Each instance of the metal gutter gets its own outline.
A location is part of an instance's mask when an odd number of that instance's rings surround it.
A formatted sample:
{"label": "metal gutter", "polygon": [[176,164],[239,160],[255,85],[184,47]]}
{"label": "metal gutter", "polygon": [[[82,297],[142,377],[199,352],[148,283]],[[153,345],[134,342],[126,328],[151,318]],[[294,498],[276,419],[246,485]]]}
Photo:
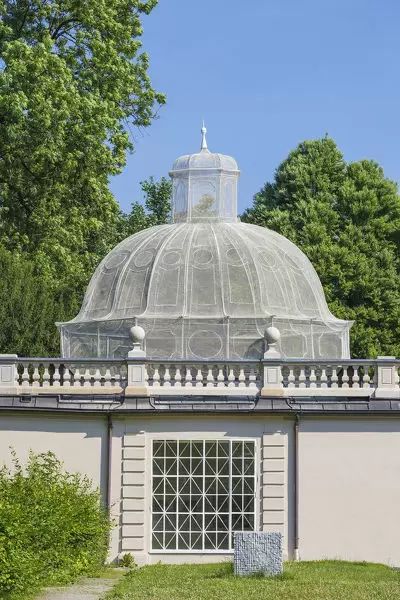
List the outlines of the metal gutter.
{"label": "metal gutter", "polygon": [[111,491],[112,461],[112,454],[113,428],[112,413],[108,412],[107,415],[107,447],[106,454],[107,452],[106,461],[106,506],[109,516],[111,511]]}
{"label": "metal gutter", "polygon": [[349,416],[353,415],[386,416],[400,415],[400,399],[383,399],[347,397],[291,397],[285,398],[277,397],[229,396],[138,396],[126,397],[122,394],[115,395],[96,395],[40,394],[37,395],[0,396],[0,410],[16,411],[94,413],[112,413],[120,415],[132,413],[139,414],[182,414],[186,413],[243,414],[295,415],[320,416]]}
{"label": "metal gutter", "polygon": [[299,560],[299,458],[298,454],[299,446],[299,431],[300,415],[296,414],[294,425],[294,471],[295,475],[294,480],[294,536],[295,540],[294,549],[294,560],[297,561]]}

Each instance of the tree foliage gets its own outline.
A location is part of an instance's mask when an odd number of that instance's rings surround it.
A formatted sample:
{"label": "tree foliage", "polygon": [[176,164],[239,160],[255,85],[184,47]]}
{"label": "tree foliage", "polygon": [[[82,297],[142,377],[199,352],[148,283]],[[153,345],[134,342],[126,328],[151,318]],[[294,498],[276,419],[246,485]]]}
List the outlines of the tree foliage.
{"label": "tree foliage", "polygon": [[385,178],[382,168],[370,159],[347,164],[333,140],[326,137],[322,139],[302,142],[277,169],[273,182],[267,183],[254,198],[253,207],[243,215],[243,220],[271,228],[286,236],[307,254],[320,276],[330,308],[337,317],[356,320],[351,332],[352,355],[356,357],[368,357],[380,355],[400,355],[400,336],[398,330],[400,314],[400,200],[395,183]]}
{"label": "tree foliage", "polygon": [[155,0],[87,0],[81,3],[74,0],[0,0],[0,56],[2,63],[0,75],[0,237],[7,248],[34,253],[54,275],[73,271],[75,279],[81,274],[85,277],[108,247],[108,242],[119,213],[117,204],[108,188],[108,179],[123,168],[127,151],[132,149],[129,127],[147,127],[153,118],[156,104],[164,101],[164,97],[153,90],[147,73],[148,61],[146,54],[140,52],[141,15],[149,13],[156,4]]}
{"label": "tree foliage", "polygon": [[[151,0],[0,0],[0,245],[3,249],[0,260],[11,269],[0,287],[0,296],[7,301],[0,309],[0,350],[34,353],[40,349],[46,354],[58,353],[58,337],[53,321],[69,319],[76,314],[88,281],[96,265],[118,240],[126,222],[109,188],[109,178],[123,170],[127,152],[133,150],[132,129],[149,126],[165,96],[153,90],[148,74],[148,57],[141,49],[142,18],[151,12],[157,1]],[[19,309],[32,317],[35,293],[37,297],[38,319],[29,322]],[[17,296],[20,290],[27,290],[24,299]],[[10,297],[17,303],[12,308]]]}
{"label": "tree foliage", "polygon": [[68,583],[81,574],[95,574],[104,563],[107,553],[110,524],[106,511],[101,504],[99,491],[94,490],[88,477],[65,472],[61,463],[51,452],[44,454],[31,454],[25,470],[14,454],[12,468],[2,467],[0,473],[0,596],[11,598],[27,591],[31,593],[41,586]]}
{"label": "tree foliage", "polygon": [[140,183],[144,198],[144,203],[132,202],[131,213],[122,216],[119,238],[121,240],[145,228],[157,225],[165,224],[170,220],[171,212],[172,182],[163,176],[158,182],[152,177]]}

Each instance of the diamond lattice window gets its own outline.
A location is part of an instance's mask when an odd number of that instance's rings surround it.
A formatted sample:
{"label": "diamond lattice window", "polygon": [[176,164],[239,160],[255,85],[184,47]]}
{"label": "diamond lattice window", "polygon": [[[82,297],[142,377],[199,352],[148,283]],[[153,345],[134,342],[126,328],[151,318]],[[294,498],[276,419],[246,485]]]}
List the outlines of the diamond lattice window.
{"label": "diamond lattice window", "polygon": [[152,549],[172,551],[231,551],[233,543],[233,532],[255,530],[255,441],[219,440],[158,440],[153,442],[152,475]]}

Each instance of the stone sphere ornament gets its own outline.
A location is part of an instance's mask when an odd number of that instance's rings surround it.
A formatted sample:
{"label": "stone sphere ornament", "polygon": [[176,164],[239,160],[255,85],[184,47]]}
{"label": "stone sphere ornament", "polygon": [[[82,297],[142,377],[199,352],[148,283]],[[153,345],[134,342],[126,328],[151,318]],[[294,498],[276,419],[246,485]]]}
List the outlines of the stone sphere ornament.
{"label": "stone sphere ornament", "polygon": [[265,338],[268,344],[275,344],[280,340],[281,336],[280,331],[276,327],[270,326],[265,331]]}
{"label": "stone sphere ornament", "polygon": [[143,328],[137,325],[130,328],[130,336],[133,342],[136,343],[142,343],[145,337],[145,332]]}

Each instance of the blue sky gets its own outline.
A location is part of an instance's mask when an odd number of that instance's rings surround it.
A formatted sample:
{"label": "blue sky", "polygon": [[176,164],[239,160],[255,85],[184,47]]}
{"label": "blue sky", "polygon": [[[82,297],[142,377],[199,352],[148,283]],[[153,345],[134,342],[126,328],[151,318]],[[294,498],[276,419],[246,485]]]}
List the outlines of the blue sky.
{"label": "blue sky", "polygon": [[157,178],[167,174],[175,157],[197,151],[200,143],[201,118],[205,117],[210,150],[230,154],[237,159],[241,172],[239,188],[239,212],[251,205],[253,196],[267,180],[271,180],[276,167],[300,141],[323,136],[326,132],[335,139],[347,160],[372,158],[382,165],[388,177],[400,181],[400,49],[399,40],[400,0],[200,0],[159,0],[159,5],[144,20],[143,47],[150,57],[153,86],[167,94],[167,104],[160,109],[159,117],[147,130],[133,132],[136,148],[123,173],[111,181],[112,190],[124,210],[128,210],[131,202],[142,199],[139,182],[152,175]]}

